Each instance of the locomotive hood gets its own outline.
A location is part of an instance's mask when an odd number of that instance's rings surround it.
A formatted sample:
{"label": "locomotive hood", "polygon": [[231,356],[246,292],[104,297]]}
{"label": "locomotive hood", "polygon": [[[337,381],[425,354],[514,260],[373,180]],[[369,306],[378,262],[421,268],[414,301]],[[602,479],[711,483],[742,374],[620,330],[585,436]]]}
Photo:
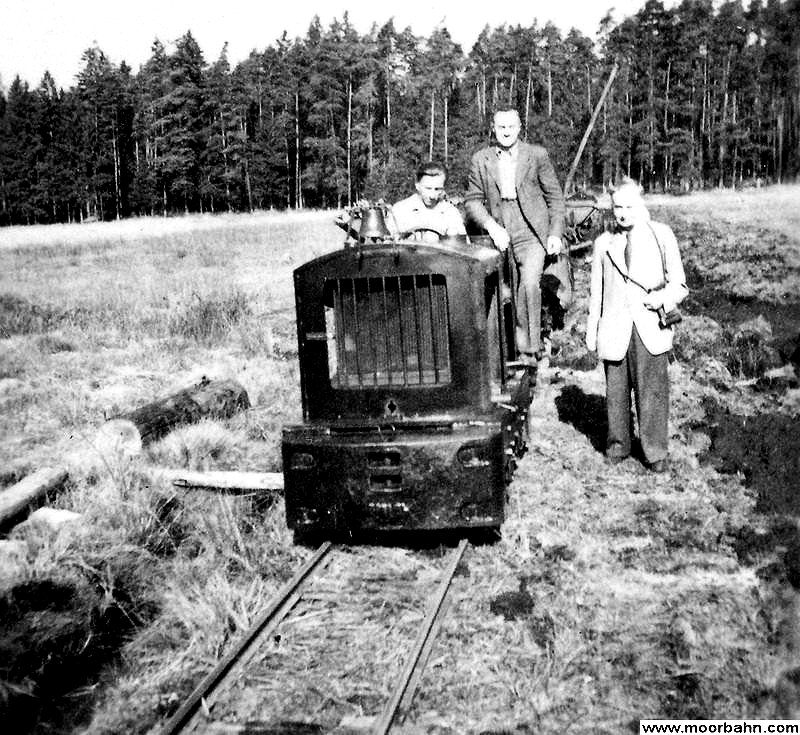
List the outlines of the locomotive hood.
{"label": "locomotive hood", "polygon": [[487,295],[494,287],[504,259],[496,250],[455,237],[439,243],[400,242],[355,244],[321,256],[294,270],[303,407],[306,420],[336,421],[357,420],[409,420],[420,417],[474,415],[476,405],[490,411],[489,362],[487,344]]}

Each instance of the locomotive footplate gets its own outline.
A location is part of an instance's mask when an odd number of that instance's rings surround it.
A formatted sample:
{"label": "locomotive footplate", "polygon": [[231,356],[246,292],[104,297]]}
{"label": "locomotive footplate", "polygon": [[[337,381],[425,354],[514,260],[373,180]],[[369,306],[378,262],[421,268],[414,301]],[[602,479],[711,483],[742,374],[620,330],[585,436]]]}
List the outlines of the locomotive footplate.
{"label": "locomotive footplate", "polygon": [[436,529],[460,527],[496,527],[502,523],[506,488],[505,481],[509,423],[472,421],[422,425],[364,426],[306,425],[286,428],[283,433],[283,457],[287,525],[294,530],[335,531],[419,529]]}

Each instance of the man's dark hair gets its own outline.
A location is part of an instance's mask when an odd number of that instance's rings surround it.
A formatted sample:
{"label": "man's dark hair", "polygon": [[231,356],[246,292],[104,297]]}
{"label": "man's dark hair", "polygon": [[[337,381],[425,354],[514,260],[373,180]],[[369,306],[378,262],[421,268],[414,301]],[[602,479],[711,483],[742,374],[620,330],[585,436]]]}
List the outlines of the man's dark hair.
{"label": "man's dark hair", "polygon": [[425,176],[433,176],[444,175],[446,180],[448,172],[446,165],[438,161],[428,161],[419,165],[416,172],[416,181],[418,182]]}

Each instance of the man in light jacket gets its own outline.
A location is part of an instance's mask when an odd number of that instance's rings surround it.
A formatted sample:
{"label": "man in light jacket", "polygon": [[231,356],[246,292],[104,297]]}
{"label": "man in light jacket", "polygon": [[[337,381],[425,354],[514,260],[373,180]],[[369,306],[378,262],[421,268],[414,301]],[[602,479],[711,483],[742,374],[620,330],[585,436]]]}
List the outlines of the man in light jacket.
{"label": "man in light jacket", "polygon": [[517,345],[522,361],[535,364],[541,351],[541,292],[540,283],[546,255],[557,255],[563,251],[562,237],[564,224],[565,204],[562,190],[547,152],[544,148],[520,141],[521,123],[516,109],[500,109],[493,116],[493,128],[496,144],[479,150],[472,157],[468,189],[464,197],[466,213],[477,224],[485,229],[498,249],[504,251],[510,246],[519,271],[519,283],[517,291]]}
{"label": "man in light jacket", "polygon": [[668,225],[651,221],[638,184],[628,180],[613,192],[612,199],[617,231],[604,233],[595,241],[591,277],[591,289],[586,341],[588,349],[597,352],[605,367],[608,428],[606,455],[612,464],[623,460],[631,453],[631,389],[634,394],[639,427],[639,437],[646,465],[653,471],[662,472],[667,469],[669,384],[668,379],[668,352],[672,349],[673,327],[663,325],[663,314],[675,308],[689,293],[676,239]]}

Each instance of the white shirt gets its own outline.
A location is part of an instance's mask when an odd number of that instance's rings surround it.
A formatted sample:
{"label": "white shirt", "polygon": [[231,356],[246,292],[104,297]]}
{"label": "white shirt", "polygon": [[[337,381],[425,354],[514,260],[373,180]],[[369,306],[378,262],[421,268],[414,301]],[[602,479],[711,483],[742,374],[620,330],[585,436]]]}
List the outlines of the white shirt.
{"label": "white shirt", "polygon": [[389,217],[390,227],[395,222],[399,234],[422,228],[427,228],[440,233],[444,236],[461,235],[466,234],[464,223],[459,211],[454,205],[447,201],[441,201],[431,208],[427,208],[417,192],[409,197],[396,203],[392,207],[393,218]]}
{"label": "white shirt", "polygon": [[497,148],[498,168],[498,186],[500,190],[501,198],[505,200],[514,200],[517,198],[516,187],[516,173],[519,147],[516,144],[509,149]]}

